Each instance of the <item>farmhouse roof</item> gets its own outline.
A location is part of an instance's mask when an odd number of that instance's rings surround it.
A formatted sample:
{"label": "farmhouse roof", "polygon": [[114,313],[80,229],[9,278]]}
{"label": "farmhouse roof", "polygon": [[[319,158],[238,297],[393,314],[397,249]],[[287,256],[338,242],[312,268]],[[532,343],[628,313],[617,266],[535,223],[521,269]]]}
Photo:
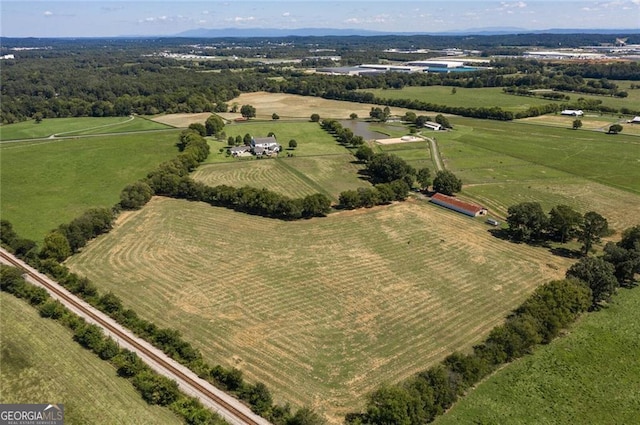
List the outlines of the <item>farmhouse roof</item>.
{"label": "farmhouse roof", "polygon": [[431,198],[430,201],[434,203],[445,207],[468,215],[475,216],[480,215],[486,213],[486,208],[479,205],[463,201],[459,199],[439,193],[435,193]]}
{"label": "farmhouse roof", "polygon": [[255,138],[253,139],[255,144],[276,144],[277,142],[276,138],[273,136],[269,136],[267,137]]}

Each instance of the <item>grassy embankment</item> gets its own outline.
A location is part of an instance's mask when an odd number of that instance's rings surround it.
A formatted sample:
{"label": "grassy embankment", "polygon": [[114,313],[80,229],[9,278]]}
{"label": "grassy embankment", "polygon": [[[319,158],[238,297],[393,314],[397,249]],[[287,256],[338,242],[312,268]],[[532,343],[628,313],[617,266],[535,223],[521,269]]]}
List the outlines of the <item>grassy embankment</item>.
{"label": "grassy embankment", "polygon": [[45,403],[64,404],[65,423],[72,424],[104,423],[151,424],[180,424],[180,419],[167,409],[148,405],[128,380],[117,377],[115,368],[75,342],[72,332],[53,320],[41,318],[35,309],[24,301],[2,292],[0,296],[0,326],[2,333],[0,340],[1,365],[0,370],[0,403]]}

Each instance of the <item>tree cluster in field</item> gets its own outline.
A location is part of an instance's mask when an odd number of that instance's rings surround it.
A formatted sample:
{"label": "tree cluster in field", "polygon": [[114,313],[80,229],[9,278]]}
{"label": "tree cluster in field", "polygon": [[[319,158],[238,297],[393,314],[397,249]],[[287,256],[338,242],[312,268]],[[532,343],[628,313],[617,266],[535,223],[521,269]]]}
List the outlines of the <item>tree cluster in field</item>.
{"label": "tree cluster in field", "polygon": [[538,202],[524,202],[509,207],[507,211],[508,236],[515,241],[530,243],[539,243],[551,240],[565,243],[577,238],[583,244],[581,249],[583,254],[588,254],[595,244],[599,243],[602,237],[610,232],[606,218],[597,213],[592,211],[582,214],[567,205],[558,205],[552,208],[547,216]]}
{"label": "tree cluster in field", "polygon": [[631,286],[635,284],[634,278],[640,271],[640,225],[623,231],[621,240],[617,243],[609,242],[602,257],[584,257],[567,271],[565,279],[548,282],[540,287],[506,318],[505,323],[494,328],[484,342],[474,347],[471,353],[465,354],[456,352],[446,357],[442,363],[417,374],[397,385],[382,385],[368,396],[364,413],[350,413],[345,418],[347,424],[413,424],[430,422],[445,411],[470,388],[502,365],[528,354],[539,344],[548,344],[584,312],[595,309],[610,298],[619,286]]}
{"label": "tree cluster in field", "polygon": [[[219,365],[211,366],[203,360],[200,351],[184,340],[178,330],[158,327],[153,323],[139,317],[134,310],[124,308],[122,301],[111,292],[100,295],[95,285],[87,279],[69,271],[67,267],[52,259],[23,258],[54,279],[60,284],[109,316],[138,336],[148,341],[175,360],[186,366],[207,381],[247,402],[253,411],[278,425],[320,424],[324,421],[309,408],[301,408],[294,414],[288,404],[282,405],[275,404],[267,387],[262,383],[251,384],[244,381],[241,371],[235,368],[228,369]],[[110,360],[116,367],[119,375],[130,379],[146,401],[151,404],[169,405],[171,409],[188,417],[195,414],[206,417],[208,421],[219,420],[213,414],[198,403],[194,404],[189,398],[179,394],[175,382],[155,374],[133,353],[120,349],[115,342],[103,336],[99,327],[87,324],[81,319],[70,313],[57,301],[52,300],[44,289],[25,282],[17,268],[2,266],[0,289],[25,299],[39,308],[41,316],[59,320],[74,331],[74,339],[86,348],[93,351],[104,360]],[[3,220],[2,244],[10,250],[17,237],[10,224]],[[187,423],[218,423],[211,422],[187,419]],[[176,411],[175,403],[181,408]]]}
{"label": "tree cluster in field", "polygon": [[[350,129],[345,129],[338,120],[328,119],[323,119],[320,126],[332,135],[341,143],[348,147],[357,148],[354,154],[357,159],[366,165],[364,172],[374,186],[373,188],[360,188],[356,190],[348,190],[340,193],[338,208],[351,209],[387,204],[396,201],[402,201],[406,199],[409,191],[417,184],[419,190],[427,190],[431,182],[431,174],[429,168],[415,169],[397,155],[385,153],[375,153],[364,141],[361,136],[355,136]],[[463,182],[451,172],[446,170],[441,170],[436,173],[433,183],[434,191],[449,195],[461,191]],[[442,125],[451,126],[445,116],[439,115]],[[408,120],[417,121],[420,117],[416,117],[414,113],[408,113]]]}

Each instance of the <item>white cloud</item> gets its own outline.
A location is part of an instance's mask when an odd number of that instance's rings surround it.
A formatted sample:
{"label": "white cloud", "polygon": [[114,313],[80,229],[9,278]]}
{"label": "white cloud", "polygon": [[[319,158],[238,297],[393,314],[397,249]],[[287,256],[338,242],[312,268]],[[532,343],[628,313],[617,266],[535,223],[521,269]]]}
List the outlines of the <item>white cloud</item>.
{"label": "white cloud", "polygon": [[49,16],[53,16],[53,12],[49,11],[45,11],[44,14],[44,16],[49,17]]}
{"label": "white cloud", "polygon": [[231,21],[236,23],[251,22],[256,20],[256,18],[252,16],[246,17],[242,17],[236,16],[238,17],[230,18],[226,19],[226,21]]}
{"label": "white cloud", "polygon": [[281,15],[284,17],[289,17],[291,15],[290,12],[285,12]]}
{"label": "white cloud", "polygon": [[202,10],[202,14],[207,15],[209,14],[209,11],[208,10],[204,10],[203,12]]}
{"label": "white cloud", "polygon": [[495,10],[501,11],[509,9],[523,9],[527,7],[526,3],[522,1],[517,1],[519,2],[501,2],[499,7]]}

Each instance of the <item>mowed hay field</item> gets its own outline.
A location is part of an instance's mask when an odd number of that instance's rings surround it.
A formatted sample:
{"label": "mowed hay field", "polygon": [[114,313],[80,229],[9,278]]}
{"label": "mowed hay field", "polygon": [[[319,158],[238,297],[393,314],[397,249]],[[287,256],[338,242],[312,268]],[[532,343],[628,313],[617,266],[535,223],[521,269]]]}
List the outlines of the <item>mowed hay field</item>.
{"label": "mowed hay field", "polygon": [[235,163],[207,164],[199,167],[191,176],[196,180],[212,186],[225,184],[236,187],[249,186],[268,189],[293,198],[302,197],[316,193],[324,193],[336,202],[340,192],[361,187],[371,187],[367,180],[359,178],[358,172],[362,167],[354,162],[354,157],[350,154],[309,157],[300,157],[242,161],[237,159]]}
{"label": "mowed hay field", "polygon": [[124,214],[112,232],[91,242],[82,252],[66,261],[73,271],[89,277],[102,292],[113,291],[125,304],[159,325],[176,328],[203,352],[207,361],[240,368],[250,381],[263,381],[272,389],[277,401],[289,401],[296,406],[310,405],[337,424],[344,413],[361,408],[366,394],[382,382],[396,382],[441,360],[455,349],[465,350],[477,343],[537,286],[549,280],[562,277],[571,261],[550,254],[547,250],[508,243],[491,236],[485,224],[419,200],[370,209],[336,213],[324,218],[285,223],[201,204],[155,197],[143,210]]}
{"label": "mowed hay field", "polygon": [[555,424],[562,425],[585,424],[637,424],[640,410],[640,363],[638,357],[640,350],[640,288],[622,289],[606,309],[583,316],[569,331],[567,335],[537,349],[532,356],[527,356],[499,371],[480,384],[435,422],[439,425],[476,423],[495,424]]}
{"label": "mowed hay field", "polygon": [[72,332],[53,320],[41,318],[33,307],[9,294],[2,292],[0,296],[0,326],[2,333],[0,340],[1,361],[0,366],[0,403],[64,403],[65,424],[91,424],[95,423],[112,424],[181,424],[181,420],[168,409],[148,405],[128,381],[117,376],[115,368],[75,342]]}

